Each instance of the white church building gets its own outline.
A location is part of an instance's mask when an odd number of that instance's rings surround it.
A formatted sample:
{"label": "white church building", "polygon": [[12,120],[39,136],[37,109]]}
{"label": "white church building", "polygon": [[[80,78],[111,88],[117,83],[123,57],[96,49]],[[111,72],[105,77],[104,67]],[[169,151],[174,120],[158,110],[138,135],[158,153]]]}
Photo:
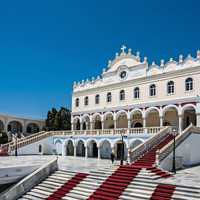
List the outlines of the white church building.
{"label": "white church building", "polygon": [[[161,61],[160,66],[153,62],[150,66],[146,57],[141,59],[139,53],[132,54],[131,49],[126,50],[126,46],[123,46],[120,53],[116,53],[115,59],[108,61],[108,65],[98,77],[79,82],[75,82],[73,86],[72,105],[72,113],[71,122],[72,126],[70,131],[56,131],[39,134],[29,139],[31,141],[22,141],[20,145],[19,153],[24,154],[50,154],[54,153],[66,156],[74,156],[104,158],[110,158],[111,151],[115,153],[117,159],[121,159],[123,150],[122,134],[124,143],[124,158],[129,159],[134,148],[139,147],[138,145],[145,144],[152,138],[151,145],[155,143],[162,131],[169,127],[176,127],[179,133],[183,133],[186,128],[192,124],[200,128],[200,100],[199,96],[200,92],[200,50],[194,58],[189,55],[185,58],[180,54],[178,62],[172,58],[167,62]],[[14,150],[14,144],[12,144],[10,149]],[[155,133],[159,133],[157,137]]]}
{"label": "white church building", "polygon": [[123,128],[130,132],[132,128],[147,127],[151,127],[174,126],[178,127],[180,132],[192,123],[200,127],[200,105],[199,101],[200,87],[199,81],[200,79],[200,51],[197,51],[196,59],[188,55],[185,59],[181,54],[178,61],[171,59],[166,63],[162,59],[159,66],[154,62],[150,65],[147,60],[147,58],[141,59],[138,51],[134,56],[129,48],[127,52],[125,46],[122,46],[120,55],[118,52],[113,60],[109,60],[106,68],[104,68],[102,74],[96,78],[89,79],[74,83],[73,89],[72,106],[72,130],[91,130],[99,130],[103,131]]}

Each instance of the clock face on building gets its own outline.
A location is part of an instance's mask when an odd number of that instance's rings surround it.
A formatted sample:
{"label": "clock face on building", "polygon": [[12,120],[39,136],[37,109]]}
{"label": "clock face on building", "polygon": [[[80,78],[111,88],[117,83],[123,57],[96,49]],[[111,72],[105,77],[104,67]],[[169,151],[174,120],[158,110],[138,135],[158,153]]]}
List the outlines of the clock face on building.
{"label": "clock face on building", "polygon": [[120,78],[122,79],[126,78],[127,74],[127,72],[126,71],[122,71],[120,74]]}

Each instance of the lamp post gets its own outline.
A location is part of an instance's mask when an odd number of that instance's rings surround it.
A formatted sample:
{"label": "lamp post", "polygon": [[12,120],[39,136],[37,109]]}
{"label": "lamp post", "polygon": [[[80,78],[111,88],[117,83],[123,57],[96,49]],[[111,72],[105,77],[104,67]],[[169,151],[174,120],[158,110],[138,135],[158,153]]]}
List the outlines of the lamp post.
{"label": "lamp post", "polygon": [[128,137],[124,135],[125,131],[123,128],[121,131],[121,139],[122,143],[121,154],[121,158],[120,165],[123,165],[124,155],[124,138],[126,137]]}
{"label": "lamp post", "polygon": [[12,135],[15,139],[15,156],[18,156],[17,141],[18,143],[17,138],[17,132],[16,134],[12,132],[11,133]]}
{"label": "lamp post", "polygon": [[175,159],[176,154],[175,149],[176,151],[176,144],[175,137],[176,139],[177,130],[174,126],[172,129],[173,141],[173,157],[172,166],[172,170],[174,173],[175,175],[176,173],[176,157]]}

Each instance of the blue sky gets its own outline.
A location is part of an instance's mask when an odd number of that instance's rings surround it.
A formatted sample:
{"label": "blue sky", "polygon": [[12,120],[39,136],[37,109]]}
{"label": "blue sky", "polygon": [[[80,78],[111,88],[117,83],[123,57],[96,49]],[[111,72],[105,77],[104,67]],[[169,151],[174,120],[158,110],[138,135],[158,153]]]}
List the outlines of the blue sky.
{"label": "blue sky", "polygon": [[158,64],[161,58],[167,60],[171,57],[177,58],[180,53],[186,56],[190,52],[194,57],[197,49],[200,48],[200,14],[199,10],[200,4],[199,0],[165,1],[160,1],[156,0],[152,1],[117,0],[85,1],[47,0],[21,1],[21,0],[0,1],[0,67],[1,71],[0,86],[0,113],[4,113],[35,118],[45,118],[48,110],[52,107],[71,106],[71,97],[73,81],[77,81],[99,75],[106,65],[108,60],[113,58],[115,54],[120,48],[123,43],[132,49],[133,52],[140,51],[142,57],[147,56],[150,61],[155,60]]}

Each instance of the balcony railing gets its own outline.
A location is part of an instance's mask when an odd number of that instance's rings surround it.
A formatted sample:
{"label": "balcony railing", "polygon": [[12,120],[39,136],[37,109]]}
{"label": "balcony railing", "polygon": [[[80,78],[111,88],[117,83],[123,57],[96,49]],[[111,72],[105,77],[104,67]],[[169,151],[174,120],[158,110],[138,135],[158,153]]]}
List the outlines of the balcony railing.
{"label": "balcony railing", "polygon": [[[122,129],[108,129],[80,130],[76,130],[70,131],[72,130],[62,131],[56,131],[40,132],[17,140],[17,148],[19,148],[46,138],[52,136],[60,136],[85,135],[91,136],[98,135],[112,135],[127,134],[131,135],[136,134],[155,134],[159,132],[163,127],[147,127],[145,128],[134,128],[126,129],[128,128]],[[14,150],[16,148],[15,145],[15,141],[13,141],[11,142],[1,146],[1,148],[4,147],[2,148],[8,149],[9,152]]]}

